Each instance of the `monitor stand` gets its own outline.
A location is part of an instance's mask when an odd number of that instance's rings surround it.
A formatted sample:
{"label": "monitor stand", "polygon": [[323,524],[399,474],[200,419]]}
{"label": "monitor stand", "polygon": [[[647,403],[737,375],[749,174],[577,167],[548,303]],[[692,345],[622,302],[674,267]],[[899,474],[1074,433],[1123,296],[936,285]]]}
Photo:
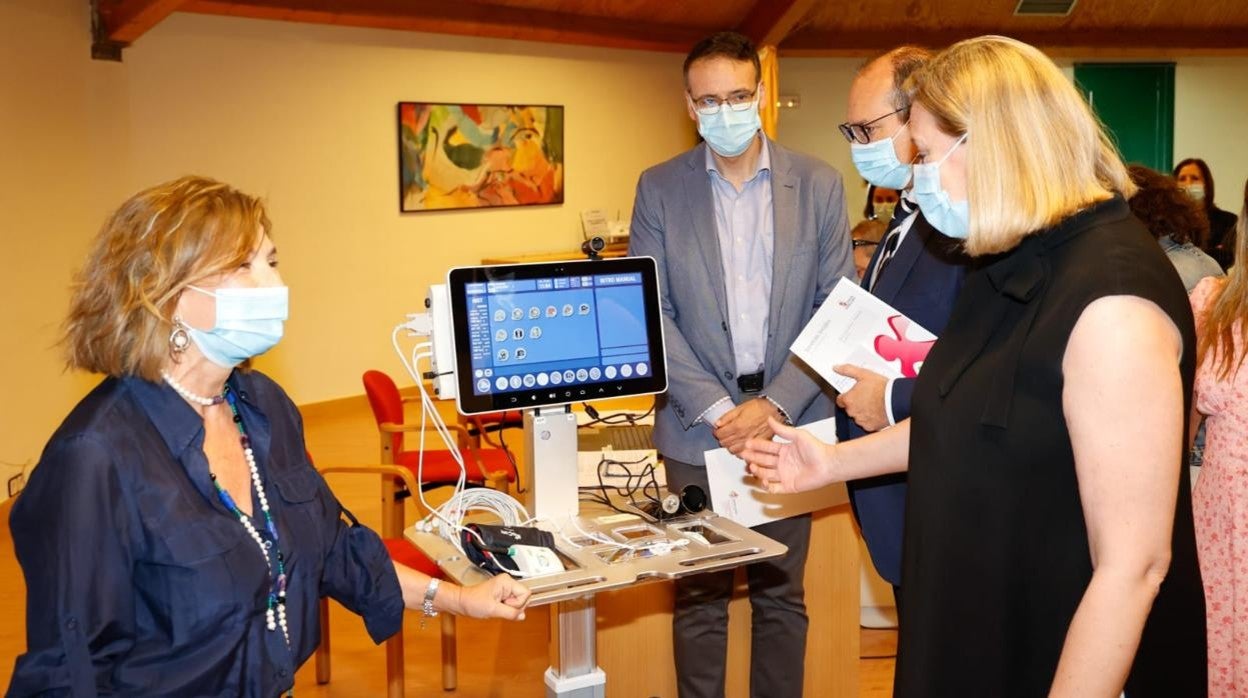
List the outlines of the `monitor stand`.
{"label": "monitor stand", "polygon": [[569,516],[577,516],[579,510],[577,472],[577,420],[568,405],[526,409],[523,413],[524,449],[524,471],[520,484],[526,488],[522,501],[532,517],[540,520],[566,523]]}
{"label": "monitor stand", "polygon": [[[577,472],[577,420],[568,405],[525,410],[523,414],[524,444],[524,472],[521,483],[526,488],[523,501],[530,514],[538,520],[556,522],[565,525],[569,518],[577,516],[579,508]],[[551,617],[551,664],[544,675],[547,698],[605,698],[606,675],[596,664],[596,605],[593,593],[556,603],[556,612]]]}

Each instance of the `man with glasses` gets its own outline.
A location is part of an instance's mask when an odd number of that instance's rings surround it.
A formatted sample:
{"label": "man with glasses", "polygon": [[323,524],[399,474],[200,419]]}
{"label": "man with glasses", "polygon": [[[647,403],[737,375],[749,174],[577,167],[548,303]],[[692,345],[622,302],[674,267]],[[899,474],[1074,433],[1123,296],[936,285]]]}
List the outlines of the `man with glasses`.
{"label": "man with glasses", "polygon": [[[871,185],[903,191],[884,236],[862,276],[862,286],[937,336],[942,333],[962,284],[966,260],[951,242],[927,223],[911,197],[911,166],[917,156],[908,128],[910,98],[903,84],[931,58],[925,49],[905,45],[864,64],[850,86],[847,121],[838,128],[849,143],[856,168]],[[851,503],[876,571],[894,587],[899,605],[906,478],[904,473],[848,482]],[[856,380],[854,387],[837,398],[838,439],[844,441],[887,427],[909,417],[914,378],[889,379],[859,366],[837,367],[837,371]]]}
{"label": "man with glasses", "polygon": [[[800,424],[831,416],[831,402],[804,368],[789,354],[789,347],[840,277],[854,274],[841,176],[827,164],[781,147],[761,133],[758,104],[767,98],[756,50],[745,36],[721,32],[697,44],[685,59],[685,104],[706,143],[644,172],[638,184],[631,228],[630,254],[654,256],[659,268],[669,379],[668,393],[658,398],[654,442],[666,464],[668,488],[675,492],[693,484],[708,492],[704,452],[722,446],[739,453],[748,437],[771,437],[767,417]],[[803,578],[811,522],[809,515],[762,524],[758,531],[789,546],[784,558],[747,567],[752,610],[751,696],[802,696],[806,630]],[[732,570],[677,580],[673,630],[679,693],[682,698],[723,695],[727,645],[728,605],[733,586]]]}

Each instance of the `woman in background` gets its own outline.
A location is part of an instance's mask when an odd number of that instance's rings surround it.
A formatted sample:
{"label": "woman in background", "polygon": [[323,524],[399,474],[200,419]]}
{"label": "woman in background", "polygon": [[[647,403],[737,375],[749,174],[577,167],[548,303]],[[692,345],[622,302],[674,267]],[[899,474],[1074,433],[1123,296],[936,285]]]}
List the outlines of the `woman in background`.
{"label": "woman in background", "polygon": [[1172,178],[1140,165],[1132,165],[1127,169],[1138,189],[1129,202],[1133,214],[1140,219],[1162,248],[1180,276],[1186,290],[1190,293],[1203,278],[1211,276],[1223,276],[1223,270],[1214,259],[1200,249],[1200,245],[1207,238],[1209,226],[1203,207],[1191,199]]}
{"label": "woman in background", "polygon": [[[1194,410],[1206,416],[1206,440],[1202,472],[1193,491],[1193,506],[1200,564],[1206,593],[1210,697],[1218,698],[1248,695],[1248,469],[1248,372],[1242,370],[1248,346],[1248,269],[1238,263],[1225,278],[1205,278],[1191,295],[1198,337],[1198,368],[1196,373]],[[1238,259],[1248,253],[1248,236],[1245,231],[1248,214],[1248,189],[1246,185],[1235,250]]]}
{"label": "woman in background", "polygon": [[892,219],[894,211],[900,199],[900,193],[896,190],[869,184],[863,215],[866,220],[879,220],[887,224]]}
{"label": "woman in background", "polygon": [[1232,213],[1218,208],[1215,204],[1215,189],[1214,180],[1207,164],[1203,159],[1189,158],[1180,162],[1174,169],[1173,174],[1178,183],[1190,197],[1199,203],[1204,209],[1210,225],[1210,234],[1203,249],[1219,263],[1225,271],[1234,263],[1236,216]]}

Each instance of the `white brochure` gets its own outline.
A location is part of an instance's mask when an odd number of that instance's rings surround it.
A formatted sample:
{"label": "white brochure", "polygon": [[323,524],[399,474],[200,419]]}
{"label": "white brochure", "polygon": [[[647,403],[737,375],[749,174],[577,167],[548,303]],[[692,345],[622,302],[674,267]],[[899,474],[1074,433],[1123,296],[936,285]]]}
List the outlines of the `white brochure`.
{"label": "white brochure", "polygon": [[833,365],[852,364],[871,370],[888,378],[916,377],[936,337],[851,280],[842,277],[791,347],[792,352],[804,361],[838,391],[844,393],[854,386],[855,380],[832,371]]}
{"label": "white brochure", "polygon": [[[844,483],[838,483],[813,491],[796,494],[771,494],[761,487],[761,483],[748,473],[745,462],[730,453],[726,448],[705,451],[706,464],[712,508],[716,513],[740,524],[749,527],[813,511],[821,510],[849,502]],[[800,427],[828,443],[836,443],[835,419],[826,419]]]}

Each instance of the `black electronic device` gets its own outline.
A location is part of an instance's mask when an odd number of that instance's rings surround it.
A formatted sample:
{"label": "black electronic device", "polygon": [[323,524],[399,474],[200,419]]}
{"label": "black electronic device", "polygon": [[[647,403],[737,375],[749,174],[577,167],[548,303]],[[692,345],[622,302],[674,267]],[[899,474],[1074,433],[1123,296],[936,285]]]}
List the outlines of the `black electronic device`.
{"label": "black electronic device", "polygon": [[606,240],[600,236],[593,236],[582,243],[581,249],[588,259],[595,260],[600,259],[599,254],[606,248]]}
{"label": "black electronic device", "polygon": [[670,492],[657,502],[651,502],[635,505],[636,509],[655,521],[659,521],[689,514],[695,514],[705,510],[708,500],[706,492],[700,487],[696,485],[687,485],[678,493]]}
{"label": "black electronic device", "polygon": [[518,571],[518,566],[509,553],[516,545],[548,548],[555,551],[554,537],[550,532],[531,527],[519,526],[504,526],[472,523],[466,525],[460,533],[464,551],[469,560],[478,566],[494,574]]}
{"label": "black electronic device", "polygon": [[466,415],[663,392],[667,385],[664,344],[656,264],[649,256],[610,259],[454,268],[447,276],[453,330],[458,409]]}

